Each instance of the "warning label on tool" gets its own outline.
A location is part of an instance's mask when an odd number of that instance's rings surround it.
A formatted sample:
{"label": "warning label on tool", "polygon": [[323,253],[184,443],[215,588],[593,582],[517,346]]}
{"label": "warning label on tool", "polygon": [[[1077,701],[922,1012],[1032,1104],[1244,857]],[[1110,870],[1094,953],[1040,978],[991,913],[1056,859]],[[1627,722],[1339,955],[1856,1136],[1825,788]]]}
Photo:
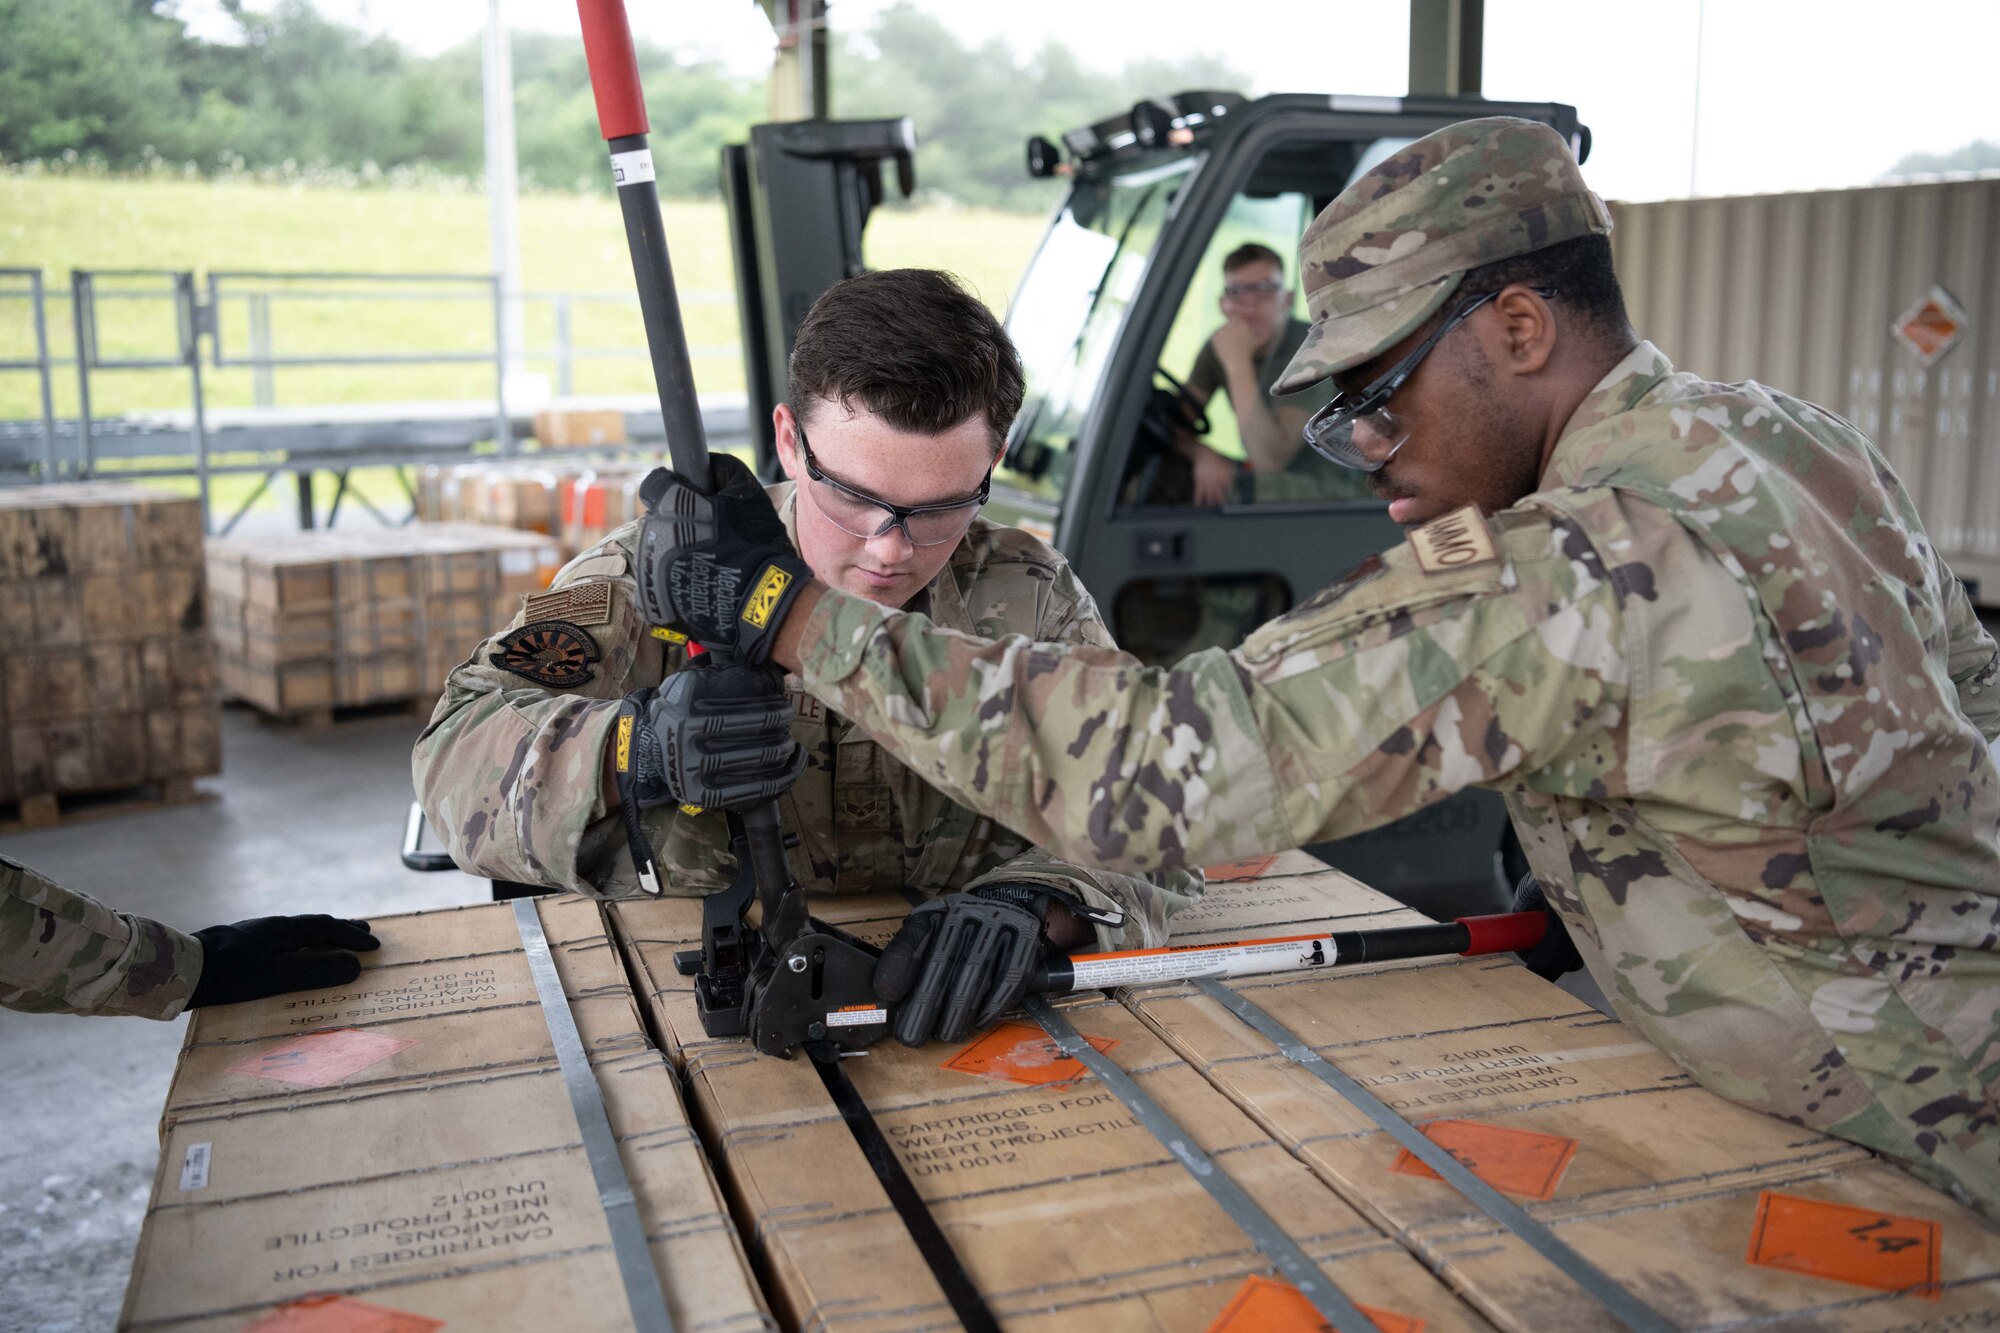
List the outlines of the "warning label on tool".
{"label": "warning label on tool", "polygon": [[1189,946],[1077,956],[1071,959],[1074,989],[1099,989],[1181,979],[1234,977],[1327,966],[1337,961],[1337,948],[1331,935],[1317,934],[1246,942],[1224,947]]}

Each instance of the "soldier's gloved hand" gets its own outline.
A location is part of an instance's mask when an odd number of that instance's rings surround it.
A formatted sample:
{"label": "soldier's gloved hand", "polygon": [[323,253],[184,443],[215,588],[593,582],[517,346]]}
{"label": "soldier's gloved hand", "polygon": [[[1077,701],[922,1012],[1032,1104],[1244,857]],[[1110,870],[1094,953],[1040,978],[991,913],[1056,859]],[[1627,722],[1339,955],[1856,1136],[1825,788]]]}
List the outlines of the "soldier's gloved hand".
{"label": "soldier's gloved hand", "polygon": [[637,690],[622,707],[633,717],[630,760],[616,765],[624,783],[621,797],[643,809],[671,802],[700,808],[743,809],[775,798],[789,787],[804,767],[806,755],[791,733],[792,709],[778,677],[768,669],[733,665],[719,666],[702,656],[655,689]]}
{"label": "soldier's gloved hand", "polygon": [[729,651],[740,661],[751,666],[764,664],[786,612],[811,576],[811,569],[798,557],[769,498],[748,467],[730,455],[717,455],[711,459],[712,494],[702,495],[671,470],[659,468],[645,479],[640,492],[650,511],[641,528],[637,582],[641,607],[650,623],[679,629],[704,645]]}
{"label": "soldier's gloved hand", "polygon": [[1046,949],[1040,911],[992,891],[1000,886],[986,886],[924,903],[911,912],[877,961],[873,984],[877,1000],[896,1007],[891,1032],[906,1046],[919,1047],[932,1038],[953,1042],[969,1032],[984,1029],[1020,1001]]}
{"label": "soldier's gloved hand", "polygon": [[267,917],[214,926],[193,933],[203,948],[202,970],[187,1008],[243,1002],[294,991],[311,990],[349,984],[359,976],[360,963],[349,950],[371,951],[380,947],[365,921],[344,920],[322,914]]}
{"label": "soldier's gloved hand", "polygon": [[1549,981],[1582,968],[1583,961],[1560,917],[1548,906],[1544,890],[1532,873],[1522,878],[1515,890],[1512,910],[1516,912],[1543,912],[1548,924],[1543,939],[1531,949],[1519,952],[1515,955],[1538,976]]}

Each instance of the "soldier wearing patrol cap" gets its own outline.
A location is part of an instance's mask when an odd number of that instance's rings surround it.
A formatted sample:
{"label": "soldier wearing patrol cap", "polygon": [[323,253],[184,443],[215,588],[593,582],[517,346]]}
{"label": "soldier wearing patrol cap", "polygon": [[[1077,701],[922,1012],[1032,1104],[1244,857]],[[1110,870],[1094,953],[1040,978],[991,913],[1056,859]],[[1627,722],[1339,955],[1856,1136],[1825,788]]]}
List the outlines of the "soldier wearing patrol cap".
{"label": "soldier wearing patrol cap", "polygon": [[[1619,1015],[1725,1098],[1872,1147],[1996,1219],[2000,1211],[2000,782],[1987,743],[2000,732],[1997,652],[1878,449],[1835,414],[1762,385],[1705,383],[1632,335],[1611,266],[1607,216],[1561,139],[1538,124],[1488,118],[1420,139],[1360,177],[1314,221],[1299,254],[1315,327],[1279,387],[1333,379],[1340,393],[1307,427],[1308,444],[1370,476],[1409,538],[1225,652],[1150,671],[1103,649],[970,639],[818,587],[790,605],[773,656],[932,782],[1064,856],[1132,870],[1219,859],[1354,834],[1475,784],[1503,793],[1546,898]],[[749,509],[661,562],[678,571],[705,554],[754,571],[773,551],[729,540]]]}

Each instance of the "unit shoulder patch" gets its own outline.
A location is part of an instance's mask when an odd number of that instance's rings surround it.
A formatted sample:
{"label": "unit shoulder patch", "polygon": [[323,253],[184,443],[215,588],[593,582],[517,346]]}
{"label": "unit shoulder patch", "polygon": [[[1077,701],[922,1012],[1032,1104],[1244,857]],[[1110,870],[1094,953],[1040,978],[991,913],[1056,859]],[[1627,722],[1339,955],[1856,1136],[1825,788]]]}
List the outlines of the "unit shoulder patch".
{"label": "unit shoulder patch", "polygon": [[601,659],[597,644],[584,629],[568,621],[554,619],[531,622],[502,636],[488,661],[511,673],[552,688],[572,688],[592,680],[595,664]]}
{"label": "unit shoulder patch", "polygon": [[611,583],[598,580],[585,583],[576,583],[525,596],[523,607],[523,620],[530,623],[547,620],[560,620],[582,626],[601,625],[610,622],[612,601]]}
{"label": "unit shoulder patch", "polygon": [[1425,574],[1439,574],[1497,562],[1500,556],[1489,523],[1476,505],[1469,504],[1410,531],[1407,538],[1420,568]]}

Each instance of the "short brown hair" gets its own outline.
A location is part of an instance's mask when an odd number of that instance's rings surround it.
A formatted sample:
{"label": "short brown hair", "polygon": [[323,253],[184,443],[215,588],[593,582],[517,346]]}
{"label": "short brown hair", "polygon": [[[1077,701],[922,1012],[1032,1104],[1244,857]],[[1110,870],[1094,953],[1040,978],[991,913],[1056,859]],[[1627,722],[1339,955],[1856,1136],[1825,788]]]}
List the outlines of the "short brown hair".
{"label": "short brown hair", "polygon": [[1236,271],[1253,263],[1268,262],[1276,266],[1282,276],[1285,269],[1284,261],[1276,251],[1258,242],[1246,242],[1229,253],[1223,260],[1222,269],[1225,274]]}
{"label": "short brown hair", "polygon": [[1024,399],[1024,378],[1019,356],[1000,322],[949,273],[928,269],[906,268],[870,272],[838,282],[818,298],[799,327],[790,359],[789,406],[801,421],[816,398],[867,409],[900,430],[935,436],[983,413],[997,453]]}

